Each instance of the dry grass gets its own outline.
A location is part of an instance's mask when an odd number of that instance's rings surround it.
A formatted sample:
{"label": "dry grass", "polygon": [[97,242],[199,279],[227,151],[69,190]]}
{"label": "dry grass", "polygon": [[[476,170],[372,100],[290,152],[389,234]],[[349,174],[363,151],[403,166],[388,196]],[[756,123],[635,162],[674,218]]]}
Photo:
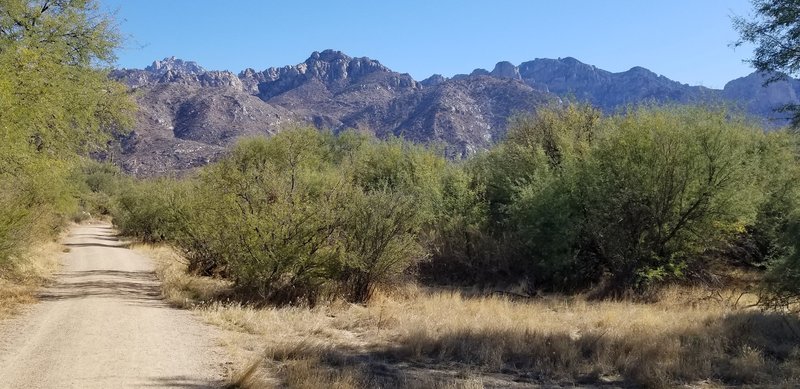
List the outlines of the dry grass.
{"label": "dry grass", "polygon": [[165,295],[180,304],[194,306],[206,321],[231,331],[230,346],[240,349],[242,357],[240,372],[234,381],[237,387],[345,388],[378,387],[459,388],[600,385],[663,387],[682,385],[713,387],[719,385],[800,386],[800,320],[795,316],[739,308],[753,302],[754,296],[677,288],[665,292],[660,302],[651,304],[589,301],[580,297],[546,297],[517,303],[502,297],[469,297],[457,292],[433,292],[413,287],[378,295],[366,306],[336,303],[311,309],[298,307],[256,308],[229,302],[208,303],[227,286],[217,281],[184,275],[178,256],[171,259],[173,265],[161,265],[160,275],[165,282]]}
{"label": "dry grass", "polygon": [[51,278],[59,266],[59,258],[65,250],[64,246],[54,241],[42,243],[29,249],[27,253],[20,257],[12,260],[13,265],[0,268],[0,319],[4,319],[18,312],[22,305],[36,302],[36,293],[41,285]]}
{"label": "dry grass", "polygon": [[227,281],[205,277],[198,277],[187,274],[187,263],[175,250],[168,246],[139,243],[131,246],[131,248],[154,260],[156,264],[156,275],[162,282],[162,295],[170,304],[183,308],[190,308],[218,300],[224,295],[229,293],[231,284]]}

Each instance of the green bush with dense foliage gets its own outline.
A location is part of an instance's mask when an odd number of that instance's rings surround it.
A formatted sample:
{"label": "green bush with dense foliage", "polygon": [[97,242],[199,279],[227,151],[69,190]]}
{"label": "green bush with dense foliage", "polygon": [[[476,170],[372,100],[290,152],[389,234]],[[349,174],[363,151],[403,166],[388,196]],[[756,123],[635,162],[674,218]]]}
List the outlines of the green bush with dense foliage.
{"label": "green bush with dense foliage", "polygon": [[610,293],[641,290],[660,281],[680,279],[696,264],[745,235],[767,233],[765,244],[779,244],[775,230],[782,222],[765,219],[776,213],[770,207],[795,207],[786,198],[796,184],[786,176],[796,166],[794,146],[788,140],[791,136],[781,132],[764,133],[756,126],[721,109],[691,108],[637,108],[618,115],[603,117],[589,107],[574,106],[542,111],[537,116],[519,119],[511,126],[507,141],[478,159],[478,179],[485,182],[495,236],[513,248],[509,260],[516,273],[525,273],[532,286],[568,290],[602,283]]}
{"label": "green bush with dense foliage", "polygon": [[33,239],[52,235],[77,208],[79,189],[73,179],[83,157],[104,147],[112,132],[122,131],[128,122],[132,106],[124,86],[109,79],[106,71],[97,65],[113,61],[113,51],[119,41],[112,18],[98,11],[97,2],[2,0],[0,18],[0,265],[11,262]]}
{"label": "green bush with dense foliage", "polygon": [[141,182],[119,196],[114,220],[123,232],[150,241],[168,240],[183,249],[190,261],[190,268],[204,274],[216,274],[231,278],[241,288],[264,300],[280,303],[314,303],[321,297],[338,295],[353,301],[367,301],[377,284],[395,281],[413,262],[424,257],[421,236],[422,227],[433,219],[434,203],[439,195],[437,169],[445,165],[445,161],[421,147],[398,141],[381,142],[352,132],[333,137],[308,127],[283,132],[271,138],[256,138],[243,141],[220,161],[205,168],[195,178],[179,181],[162,180]]}

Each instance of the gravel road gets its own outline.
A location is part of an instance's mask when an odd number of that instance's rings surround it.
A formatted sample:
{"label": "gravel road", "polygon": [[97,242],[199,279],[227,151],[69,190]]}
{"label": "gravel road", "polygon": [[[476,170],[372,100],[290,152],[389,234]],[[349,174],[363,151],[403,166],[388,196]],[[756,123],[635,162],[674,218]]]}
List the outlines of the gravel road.
{"label": "gravel road", "polygon": [[0,388],[212,388],[222,386],[224,352],[217,344],[219,334],[215,328],[200,322],[188,311],[173,309],[161,301],[158,280],[154,277],[152,261],[128,249],[116,239],[110,224],[74,226],[64,244],[71,249],[64,255],[62,268],[54,283],[43,290],[40,297],[41,302],[32,306],[24,313],[12,319],[0,323]]}

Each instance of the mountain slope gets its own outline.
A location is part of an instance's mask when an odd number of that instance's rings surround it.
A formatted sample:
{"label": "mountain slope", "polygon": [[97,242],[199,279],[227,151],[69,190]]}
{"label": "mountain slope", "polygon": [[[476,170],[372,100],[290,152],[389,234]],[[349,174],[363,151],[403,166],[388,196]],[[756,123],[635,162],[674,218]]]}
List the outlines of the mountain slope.
{"label": "mountain slope", "polygon": [[772,83],[764,88],[764,82],[770,77],[759,73],[753,73],[745,77],[738,78],[727,83],[721,92],[724,99],[734,103],[740,108],[775,125],[785,125],[791,116],[789,113],[775,112],[776,109],[787,105],[795,105],[800,104],[800,80],[790,78]]}
{"label": "mountain slope", "polygon": [[518,112],[531,112],[540,106],[570,99],[589,102],[609,113],[632,103],[732,103],[757,116],[785,125],[786,120],[773,112],[773,107],[798,102],[800,81],[790,79],[763,87],[763,76],[756,74],[732,81],[721,90],[682,84],[638,66],[624,72],[612,73],[581,62],[573,58],[532,60],[516,66],[508,62],[500,62],[491,70],[477,69],[468,75],[456,75],[449,79],[438,74],[419,82],[407,74],[395,72],[369,57],[354,58],[337,51],[313,52],[303,63],[260,71],[248,68],[237,75],[228,71],[208,71],[194,62],[171,58],[156,62],[144,69],[123,69],[112,72],[112,76],[125,82],[133,89],[140,107],[133,132],[121,141],[117,159],[125,170],[138,175],[154,175],[185,171],[216,159],[241,136],[270,135],[289,126],[306,123],[335,132],[350,128],[384,137],[399,136],[416,141],[443,144],[449,156],[465,156],[487,147],[504,136],[508,118]]}
{"label": "mountain slope", "polygon": [[649,101],[658,103],[671,102],[685,103],[706,101],[716,98],[717,93],[710,89],[698,86],[685,85],[656,74],[642,67],[636,67],[624,72],[614,73],[599,69],[570,57],[562,59],[538,59],[523,63],[519,67],[520,77],[527,83],[534,86],[543,85],[551,92],[561,95],[573,94],[579,100],[585,100],[607,112],[628,104]]}

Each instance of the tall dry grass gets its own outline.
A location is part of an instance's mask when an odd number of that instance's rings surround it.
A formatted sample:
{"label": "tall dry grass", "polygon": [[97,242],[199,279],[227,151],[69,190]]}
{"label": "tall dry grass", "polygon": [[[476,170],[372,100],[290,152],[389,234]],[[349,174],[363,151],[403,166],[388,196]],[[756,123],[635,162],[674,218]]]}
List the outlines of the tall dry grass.
{"label": "tall dry grass", "polygon": [[[327,307],[310,310],[300,308],[256,309],[239,306],[217,305],[204,308],[203,313],[209,322],[259,335],[265,347],[263,367],[283,377],[290,387],[307,387],[295,371],[298,366],[317,366],[302,376],[331,374],[343,366],[358,372],[358,384],[345,387],[361,387],[378,382],[383,386],[406,387],[409,381],[421,381],[420,388],[435,383],[445,385],[475,385],[476,379],[491,382],[566,385],[612,383],[659,387],[706,382],[733,385],[800,385],[800,322],[794,317],[779,314],[737,310],[722,302],[689,305],[664,303],[647,305],[622,302],[592,302],[559,298],[526,303],[512,302],[502,298],[466,298],[456,293],[420,293],[409,296],[384,296],[366,307],[354,306]],[[412,368],[395,370],[396,376],[387,379],[378,373],[404,364]],[[352,381],[353,373],[343,377],[345,383]]]}
{"label": "tall dry grass", "polygon": [[233,387],[350,388],[368,387],[469,388],[544,385],[629,385],[649,387],[739,385],[795,387],[800,384],[800,322],[796,316],[740,308],[754,303],[754,296],[683,288],[668,290],[657,303],[646,304],[621,301],[590,301],[581,297],[546,297],[525,301],[513,301],[501,296],[468,297],[458,292],[432,291],[412,287],[379,294],[366,306],[338,303],[315,307],[257,308],[236,303],[214,301],[215,295],[224,295],[225,285],[219,281],[185,275],[179,257],[161,256],[169,259],[159,272],[165,283],[165,295],[180,305],[194,307],[204,319],[235,334],[228,343],[254,362],[241,365]]}
{"label": "tall dry grass", "polygon": [[64,250],[64,246],[54,241],[48,241],[33,246],[23,254],[9,262],[6,266],[0,267],[0,320],[19,312],[19,307],[36,301],[36,294],[40,286],[52,277],[59,267],[59,258]]}
{"label": "tall dry grass", "polygon": [[231,283],[225,280],[194,276],[187,273],[188,262],[171,247],[163,244],[154,244],[138,243],[131,246],[131,248],[154,260],[156,269],[156,275],[162,282],[162,295],[166,301],[175,306],[182,308],[190,308],[220,300],[225,295],[230,293]]}

